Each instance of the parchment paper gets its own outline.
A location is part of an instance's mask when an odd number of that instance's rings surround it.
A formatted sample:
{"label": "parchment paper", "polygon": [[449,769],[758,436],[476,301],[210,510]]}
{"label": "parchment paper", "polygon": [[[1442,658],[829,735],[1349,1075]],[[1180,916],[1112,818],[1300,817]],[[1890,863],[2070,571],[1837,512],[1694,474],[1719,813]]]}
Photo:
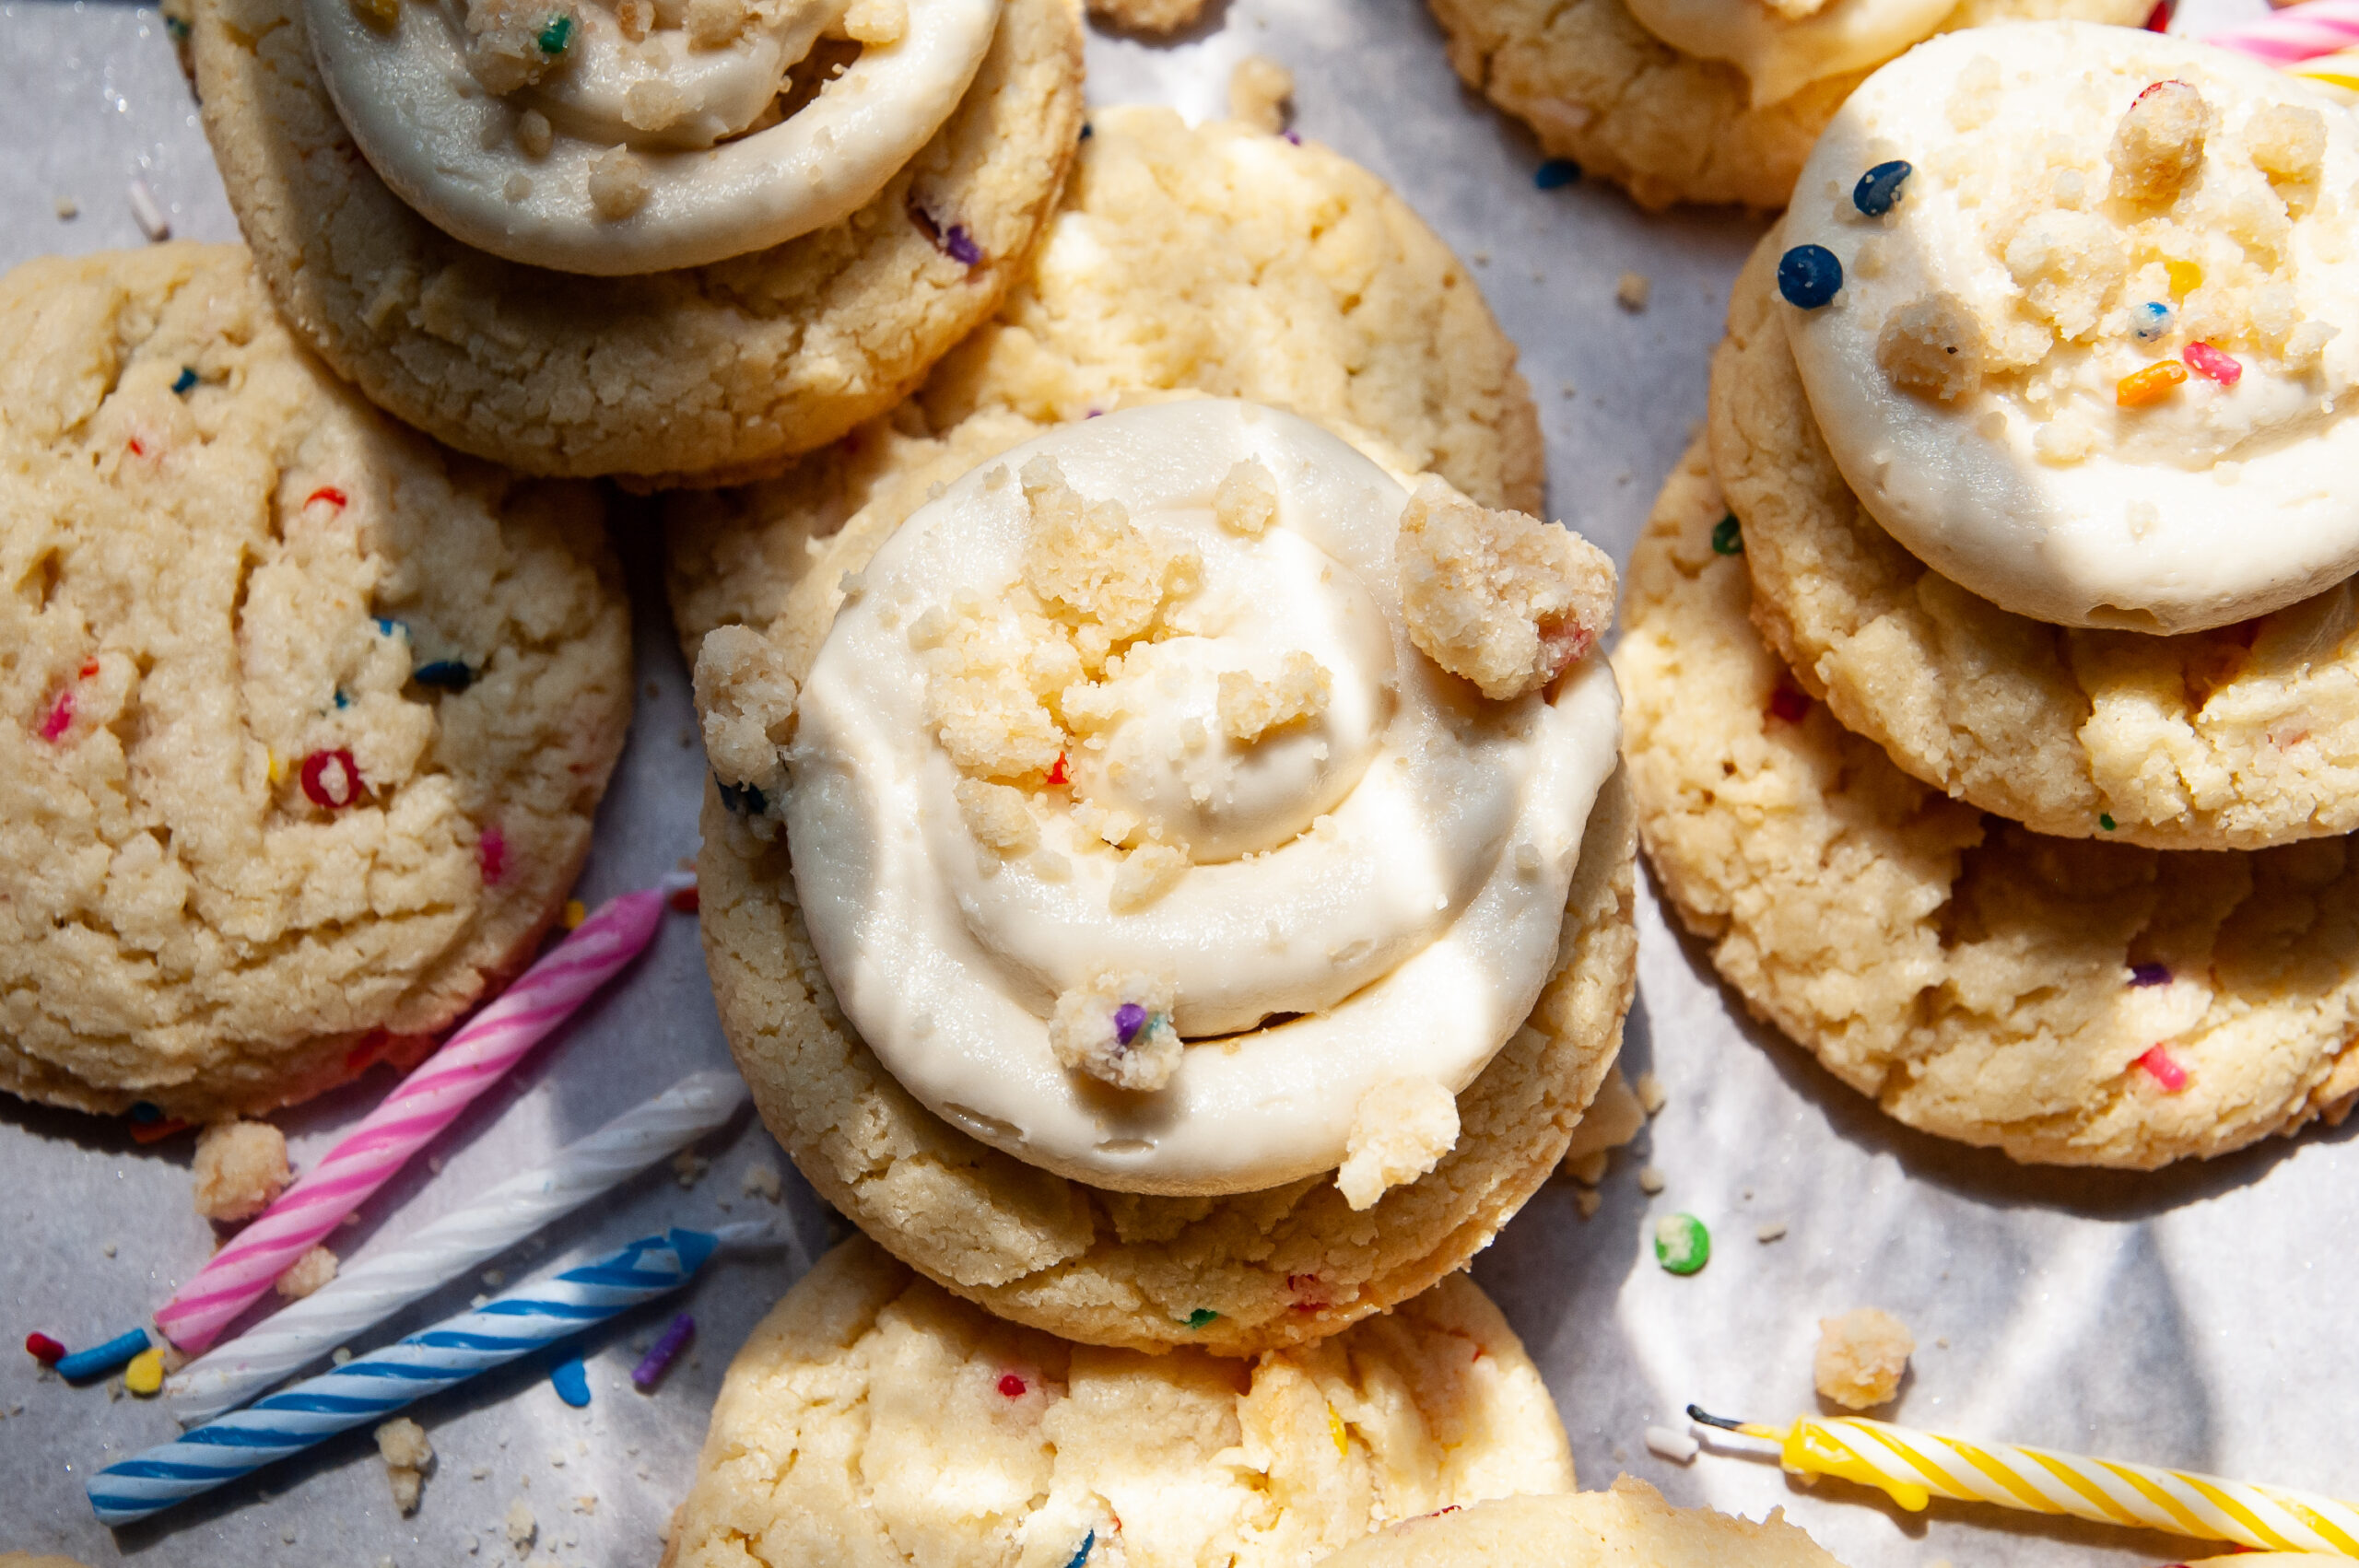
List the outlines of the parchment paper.
{"label": "parchment paper", "polygon": [[[1818,1316],[1877,1304],[1911,1324],[1920,1349],[1895,1419],[1966,1435],[2045,1444],[2359,1496],[2359,1379],[2348,1368],[2359,1156],[2335,1130],[2149,1176],[2033,1170],[1905,1131],[1743,1014],[1642,888],[1641,993],[1624,1049],[1630,1072],[1657,1071],[1671,1098],[1637,1147],[1615,1157],[1600,1212],[1580,1221],[1569,1185],[1552,1182],[1475,1266],[1548,1375],[1589,1487],[1626,1468],[1684,1501],[1758,1515],[1779,1505],[1850,1565],[2136,1564],[2201,1554],[2191,1543],[1961,1506],[1914,1518],[1838,1482],[1803,1490],[1765,1462],[1710,1451],[1684,1468],[1648,1453],[1641,1433],[1689,1402],[1776,1422],[1813,1407],[1809,1363]],[[82,1346],[136,1324],[208,1255],[210,1237],[189,1206],[190,1137],[138,1147],[120,1124],[0,1101],[0,1544],[85,1559],[263,1568],[514,1562],[499,1524],[520,1495],[538,1520],[534,1556],[571,1565],[648,1564],[688,1479],[721,1372],[747,1328],[830,1238],[831,1218],[787,1168],[780,1209],[743,1190],[746,1167],[785,1162],[750,1117],[708,1144],[711,1171],[687,1189],[664,1168],[500,1264],[514,1280],[667,1223],[780,1214],[789,1244],[717,1261],[685,1297],[633,1314],[596,1341],[590,1408],[568,1410],[531,1363],[417,1407],[440,1457],[417,1515],[399,1516],[365,1431],[142,1526],[111,1533],[93,1523],[81,1492],[88,1471],[177,1431],[163,1406],[64,1386],[13,1348],[32,1328]],[[1731,280],[1759,226],[1725,210],[1648,216],[1602,186],[1537,190],[1531,138],[1458,87],[1420,0],[1217,0],[1205,24],[1175,43],[1093,38],[1093,101],[1169,101],[1194,117],[1223,112],[1229,67],[1263,52],[1297,74],[1297,127],[1384,175],[1465,257],[1523,356],[1549,438],[1554,509],[1621,556],[1703,407],[1706,369]],[[145,178],[184,238],[237,236],[158,14],[126,6],[12,3],[0,18],[0,260],[143,243],[124,188]],[[348,1258],[405,1235],[692,1070],[726,1064],[690,919],[672,916],[646,960],[447,1136],[334,1243]],[[648,883],[693,850],[701,755],[661,597],[659,544],[628,512],[617,530],[636,583],[640,704],[581,893],[588,900]],[[1711,1265],[1689,1280],[1661,1272],[1646,1243],[1651,1215],[1673,1208],[1704,1217],[1716,1240]],[[684,1305],[701,1324],[695,1350],[651,1397],[628,1384],[634,1346]],[[284,1118],[299,1164],[320,1153],[383,1092],[381,1075]],[[371,1344],[456,1311],[481,1284],[463,1281],[388,1325]],[[1625,270],[1650,280],[1643,311],[1614,302]],[[2209,26],[2259,5],[2219,0],[2181,18]],[[1652,1199],[1635,1181],[1649,1163],[1668,1181]]]}

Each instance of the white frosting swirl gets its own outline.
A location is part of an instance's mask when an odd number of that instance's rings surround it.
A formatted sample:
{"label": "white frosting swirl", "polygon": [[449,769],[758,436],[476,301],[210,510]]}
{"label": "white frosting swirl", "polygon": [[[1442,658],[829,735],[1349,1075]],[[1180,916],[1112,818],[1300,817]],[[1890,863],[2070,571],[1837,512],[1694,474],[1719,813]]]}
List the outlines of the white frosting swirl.
{"label": "white frosting swirl", "polygon": [[[1000,0],[901,0],[898,36],[865,44],[851,65],[773,124],[790,71],[842,22],[845,0],[743,0],[744,21],[697,41],[687,25],[697,0],[552,0],[548,26],[564,18],[559,47],[542,59],[524,50],[534,79],[496,93],[469,64],[468,0],[306,0],[305,16],[319,66],[340,115],[373,169],[406,204],[459,240],[512,261],[580,274],[619,276],[707,263],[780,243],[841,219],[869,202],[946,121],[980,65],[996,25]],[[516,13],[533,37],[527,0],[472,0]]]}
{"label": "white frosting swirl", "polygon": [[1632,14],[1650,33],[1686,54],[1734,64],[1746,76],[1755,109],[1778,104],[1813,82],[1873,65],[1931,35],[1954,6],[1954,0],[1828,0],[1815,10],[1805,5],[1771,6],[1766,0],[1627,0]]}
{"label": "white frosting swirl", "polygon": [[[1823,245],[1843,263],[1845,290],[1821,310],[1780,308],[1816,421],[1847,480],[1875,520],[1935,570],[2007,609],[2051,623],[2169,633],[2229,624],[2298,601],[2359,568],[2359,123],[2259,62],[2183,39],[2078,22],[1997,26],[1934,39],[1871,77],[1838,113],[1805,166],[1779,243]],[[1890,216],[1864,217],[1851,197],[1861,173],[1894,158],[1915,165]],[[2150,190],[2140,157],[2184,159]],[[2161,96],[2128,131],[2124,118],[2155,83]]]}
{"label": "white frosting swirl", "polygon": [[[1615,760],[1619,699],[1602,658],[1590,658],[1544,695],[1492,703],[1420,655],[1403,629],[1392,552],[1405,489],[1346,443],[1294,416],[1241,403],[1199,400],[1131,410],[1057,430],[966,476],[902,525],[853,585],[803,689],[784,811],[804,918],[837,1000],[898,1082],[956,1126],[1028,1162],[1106,1188],[1184,1194],[1260,1190],[1341,1164],[1363,1094],[1405,1077],[1462,1090],[1526,1018],[1553,966],[1567,890],[1590,803]],[[1101,720],[1068,749],[1074,788],[1027,788],[1038,847],[1007,854],[979,842],[957,799],[963,775],[930,724],[927,655],[946,605],[986,617],[1021,579],[1033,521],[1019,473],[1047,454],[1082,497],[1118,500],[1156,549],[1192,552],[1201,568],[1090,697]],[[1047,1024],[1059,995],[1126,968],[1165,977],[1179,1034],[1195,1037],[1161,1089],[1126,1094],[1058,1064]],[[1247,741],[1222,735],[1221,673],[1273,683],[1308,656],[1330,679],[1314,713]],[[1190,847],[1178,881],[1139,907],[1121,901],[1121,857],[1092,831],[1114,810],[1158,819],[1164,841]],[[1257,535],[1215,521],[1215,487],[1250,460],[1274,480],[1275,522]]]}

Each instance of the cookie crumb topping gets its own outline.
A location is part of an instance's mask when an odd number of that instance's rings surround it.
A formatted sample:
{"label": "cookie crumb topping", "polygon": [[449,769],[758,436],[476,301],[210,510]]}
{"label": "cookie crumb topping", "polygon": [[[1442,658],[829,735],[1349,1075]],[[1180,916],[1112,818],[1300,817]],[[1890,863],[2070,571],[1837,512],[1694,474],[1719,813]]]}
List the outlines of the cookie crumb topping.
{"label": "cookie crumb topping", "polygon": [[1374,1205],[1389,1188],[1412,1182],[1431,1171],[1456,1144],[1461,1125],[1455,1097],[1446,1086],[1431,1078],[1414,1077],[1393,1080],[1367,1090],[1358,1104],[1350,1133],[1346,1159],[1335,1176],[1337,1187],[1353,1211],[1364,1211]]}
{"label": "cookie crumb topping", "polygon": [[1405,622],[1417,647],[1442,668],[1474,683],[1486,697],[1505,701],[1540,690],[1592,649],[1610,626],[1617,580],[1609,556],[1570,531],[1519,512],[1486,509],[1461,497],[1441,481],[1429,479],[1419,486],[1402,514],[1397,555]]}
{"label": "cookie crumb topping", "polygon": [[1059,1063],[1119,1089],[1150,1094],[1164,1087],[1181,1061],[1183,1044],[1169,1022],[1177,988],[1170,977],[1108,969],[1095,973],[1086,984],[1059,995],[1049,1022],[1049,1040]]}

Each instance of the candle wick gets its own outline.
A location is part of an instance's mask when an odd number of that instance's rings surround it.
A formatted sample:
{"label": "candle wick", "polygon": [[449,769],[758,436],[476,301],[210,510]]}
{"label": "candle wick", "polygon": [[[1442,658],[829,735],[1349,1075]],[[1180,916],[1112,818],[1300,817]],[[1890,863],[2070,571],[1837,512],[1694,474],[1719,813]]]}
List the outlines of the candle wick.
{"label": "candle wick", "polygon": [[1747,1423],[1736,1420],[1713,1415],[1706,1411],[1698,1405],[1691,1403],[1686,1408],[1686,1413],[1693,1420],[1701,1423],[1724,1430],[1743,1433]]}

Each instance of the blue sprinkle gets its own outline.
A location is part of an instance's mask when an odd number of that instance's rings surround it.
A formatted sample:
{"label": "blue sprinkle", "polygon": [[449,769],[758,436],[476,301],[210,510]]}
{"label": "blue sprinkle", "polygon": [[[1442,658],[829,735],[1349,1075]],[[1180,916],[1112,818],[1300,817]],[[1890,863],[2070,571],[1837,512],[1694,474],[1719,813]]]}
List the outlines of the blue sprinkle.
{"label": "blue sprinkle", "polygon": [[1826,305],[1842,287],[1843,275],[1840,261],[1825,247],[1807,243],[1789,249],[1780,259],[1778,270],[1778,285],[1782,297],[1796,308],[1814,310]]}
{"label": "blue sprinkle", "polygon": [[2159,963],[2145,963],[2133,965],[2129,984],[2132,988],[2144,988],[2169,983],[2173,976],[2167,966]]}
{"label": "blue sprinkle", "polygon": [[767,798],[762,790],[751,785],[734,786],[722,780],[715,773],[714,781],[725,808],[736,815],[757,815],[767,811]]}
{"label": "blue sprinkle", "polygon": [[412,679],[420,685],[463,694],[472,684],[475,674],[464,661],[453,660],[440,660],[420,666],[413,672]]}
{"label": "blue sprinkle", "polygon": [[406,637],[408,629],[405,622],[395,619],[377,617],[375,623],[381,636],[391,637],[398,635]]}
{"label": "blue sprinkle", "polygon": [[163,1114],[160,1107],[150,1102],[143,1100],[133,1103],[128,1113],[133,1122],[144,1125],[150,1125],[161,1119]]}
{"label": "blue sprinkle", "polygon": [[1860,178],[1853,193],[1854,205],[1862,215],[1880,217],[1890,212],[1901,198],[1903,186],[1913,172],[1913,166],[1907,161],[1895,159],[1874,166]]}
{"label": "blue sprinkle", "polygon": [[340,710],[347,708],[349,705],[348,696],[339,687],[334,694],[334,707]]}
{"label": "blue sprinkle", "polygon": [[174,393],[184,396],[199,383],[199,377],[192,368],[183,367],[170,388]]}
{"label": "blue sprinkle", "polygon": [[1094,135],[1094,129],[1092,125],[1086,122],[1082,127],[1079,135],[1080,140],[1088,140]]}
{"label": "blue sprinkle", "polygon": [[124,1365],[150,1347],[149,1338],[145,1328],[134,1328],[97,1347],[63,1357],[55,1364],[56,1373],[70,1382],[77,1382],[102,1375]]}
{"label": "blue sprinkle", "polygon": [[2174,311],[2167,303],[2148,300],[2132,310],[2132,335],[2140,343],[2154,343],[2166,336],[2173,327]]}
{"label": "blue sprinkle", "polygon": [[551,1370],[550,1380],[560,1398],[571,1408],[586,1408],[591,1402],[591,1392],[582,1358],[577,1353],[557,1365]]}
{"label": "blue sprinkle", "polygon": [[1556,190],[1574,183],[1580,180],[1583,171],[1577,162],[1562,158],[1551,158],[1541,163],[1534,171],[1533,181],[1537,188],[1545,191]]}
{"label": "blue sprinkle", "polygon": [[1065,1568],[1082,1568],[1088,1559],[1094,1548],[1095,1534],[1094,1528],[1088,1532],[1080,1547],[1065,1565]]}

